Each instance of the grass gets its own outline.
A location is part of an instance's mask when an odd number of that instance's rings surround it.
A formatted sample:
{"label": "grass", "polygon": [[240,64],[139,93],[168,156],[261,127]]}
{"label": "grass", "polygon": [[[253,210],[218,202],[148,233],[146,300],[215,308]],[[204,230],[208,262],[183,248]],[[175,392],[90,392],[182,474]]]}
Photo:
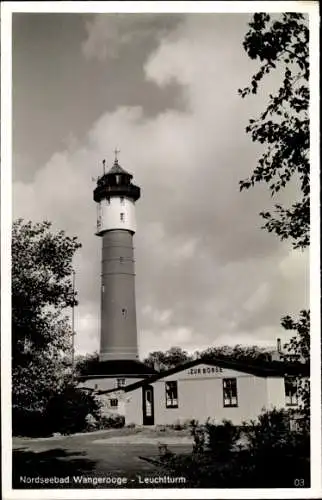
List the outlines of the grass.
{"label": "grass", "polygon": [[182,437],[190,436],[190,430],[186,428],[181,430],[177,430],[171,427],[163,426],[137,426],[135,427],[126,427],[115,429],[98,430],[89,432],[71,434],[69,435],[58,435],[47,437],[32,438],[30,437],[14,437],[14,442],[18,443],[55,440],[70,439],[76,438],[79,436],[89,436],[91,440],[95,435],[99,435],[102,438],[116,437],[121,436],[123,437],[136,435],[140,434],[142,437],[154,439],[160,438],[175,437],[181,438]]}

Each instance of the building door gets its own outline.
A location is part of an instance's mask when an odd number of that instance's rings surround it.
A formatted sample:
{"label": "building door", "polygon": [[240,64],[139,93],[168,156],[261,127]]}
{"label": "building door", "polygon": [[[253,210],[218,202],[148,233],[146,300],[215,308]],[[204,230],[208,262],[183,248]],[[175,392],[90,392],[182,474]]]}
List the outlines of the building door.
{"label": "building door", "polygon": [[144,387],[142,387],[142,398],[143,420],[143,425],[154,425],[154,401],[153,386],[149,385]]}

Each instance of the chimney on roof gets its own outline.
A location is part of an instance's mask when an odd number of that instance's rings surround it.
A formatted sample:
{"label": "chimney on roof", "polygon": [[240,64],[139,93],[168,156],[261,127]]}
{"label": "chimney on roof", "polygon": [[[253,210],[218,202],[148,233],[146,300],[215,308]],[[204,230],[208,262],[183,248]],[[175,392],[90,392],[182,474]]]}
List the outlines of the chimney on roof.
{"label": "chimney on roof", "polygon": [[281,340],[280,338],[277,338],[277,351],[280,355],[282,353]]}

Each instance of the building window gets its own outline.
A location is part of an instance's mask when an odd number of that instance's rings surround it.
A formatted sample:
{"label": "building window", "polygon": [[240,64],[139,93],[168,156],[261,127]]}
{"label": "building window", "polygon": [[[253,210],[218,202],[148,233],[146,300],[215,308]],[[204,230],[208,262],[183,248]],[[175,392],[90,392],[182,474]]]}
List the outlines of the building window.
{"label": "building window", "polygon": [[120,202],[123,206],[124,204],[124,196],[121,196],[120,198]]}
{"label": "building window", "polygon": [[118,406],[118,399],[114,398],[109,400],[110,406],[112,408],[117,408]]}
{"label": "building window", "polygon": [[125,378],[117,378],[116,381],[116,387],[119,388],[123,388],[125,385],[125,380],[126,382]]}
{"label": "building window", "polygon": [[120,213],[120,220],[123,221],[125,220],[125,214],[124,213]]}
{"label": "building window", "polygon": [[145,416],[147,417],[151,417],[153,413],[153,393],[151,388],[146,388],[144,391],[144,398]]}
{"label": "building window", "polygon": [[165,382],[166,403],[166,408],[178,408],[178,386],[177,381],[171,381],[169,382]]}
{"label": "building window", "polygon": [[238,406],[237,393],[237,379],[235,378],[226,378],[228,379],[223,379],[223,397],[224,407],[236,407]]}
{"label": "building window", "polygon": [[285,402],[287,406],[297,406],[298,404],[298,382],[297,378],[293,377],[287,377],[284,379],[285,393]]}

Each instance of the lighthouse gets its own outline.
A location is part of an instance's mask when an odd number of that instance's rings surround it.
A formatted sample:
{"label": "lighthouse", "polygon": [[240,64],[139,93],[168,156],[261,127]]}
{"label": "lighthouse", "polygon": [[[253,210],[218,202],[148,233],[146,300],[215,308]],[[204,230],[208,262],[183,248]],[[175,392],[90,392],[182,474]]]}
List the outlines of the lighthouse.
{"label": "lighthouse", "polygon": [[140,197],[140,188],[132,183],[133,176],[119,165],[116,151],[114,164],[111,169],[100,178],[94,191],[94,199],[97,204],[97,235],[102,239],[101,268],[101,328],[99,361],[126,360],[138,360],[138,348],[135,291],[135,279],[133,237],[136,230],[135,203]]}
{"label": "lighthouse", "polygon": [[101,377],[122,376],[147,376],[155,371],[139,361],[135,289],[135,266],[133,240],[136,230],[135,203],[139,200],[141,193],[140,187],[133,183],[133,175],[119,165],[118,156],[119,151],[115,150],[115,158],[113,166],[106,171],[105,160],[103,163],[104,171],[102,176],[98,178],[93,194],[97,209],[97,223],[96,234],[101,240],[100,319],[100,336],[99,365],[95,367],[95,374]]}

